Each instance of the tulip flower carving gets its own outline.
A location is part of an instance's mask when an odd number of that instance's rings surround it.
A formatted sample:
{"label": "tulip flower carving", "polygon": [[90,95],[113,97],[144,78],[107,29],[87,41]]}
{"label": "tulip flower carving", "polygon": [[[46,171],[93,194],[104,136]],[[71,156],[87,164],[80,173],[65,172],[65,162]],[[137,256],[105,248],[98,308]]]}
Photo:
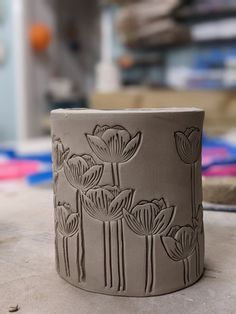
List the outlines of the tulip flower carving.
{"label": "tulip flower carving", "polygon": [[183,275],[184,285],[188,285],[190,281],[190,276],[189,257],[193,254],[196,244],[196,230],[190,226],[187,225],[182,227],[178,226],[173,226],[167,236],[162,236],[161,239],[164,247],[167,254],[173,261],[178,262],[182,262],[183,266]]}
{"label": "tulip flower carving", "polygon": [[137,204],[130,212],[124,209],[124,217],[127,224],[132,231],[138,235],[145,237],[146,263],[146,268],[145,291],[147,292],[151,292],[153,288],[154,282],[154,248],[153,239],[154,235],[162,235],[166,231],[170,224],[172,220],[174,212],[174,207],[167,207],[165,200],[162,198],[158,200],[155,199],[151,201],[142,201]]}
{"label": "tulip flower carving", "polygon": [[[127,162],[132,159],[137,152],[140,146],[141,140],[141,132],[137,132],[133,137],[124,127],[118,125],[114,126],[110,126],[106,125],[101,126],[97,125],[94,130],[92,134],[85,134],[89,145],[92,150],[99,159],[105,163],[111,163],[111,168],[112,182],[113,186],[120,187],[120,180],[119,165]],[[118,272],[119,276],[118,291],[125,290],[126,283],[124,265],[124,261],[125,257],[124,253],[124,249],[122,245],[124,236],[123,232],[123,215],[124,214],[120,213],[120,219],[116,219],[118,250],[118,255],[121,260],[118,264]]]}
{"label": "tulip flower carving", "polygon": [[63,144],[60,138],[56,138],[54,135],[52,143],[53,148],[52,146],[53,169],[56,173],[57,172],[62,169],[64,162],[67,158],[70,151],[69,147],[65,149]]}
{"label": "tulip flower carving", "polygon": [[[67,158],[70,151],[70,149],[69,148],[65,148],[60,138],[53,136],[52,143],[52,149],[53,169],[53,173],[54,181],[53,190],[54,206],[55,210],[57,205],[56,195],[59,176],[59,173],[63,167],[64,162]],[[57,236],[57,232],[58,224],[55,220],[55,247],[56,265],[58,272],[60,267],[59,262],[58,241]]]}
{"label": "tulip flower carving", "polygon": [[[192,217],[193,227],[194,225],[194,220],[197,214],[196,206],[195,193],[196,195],[195,189],[196,191],[195,184],[195,170],[196,164],[199,159],[201,152],[201,133],[199,129],[195,127],[190,127],[185,130],[185,132],[175,132],[175,136],[176,148],[179,156],[182,161],[186,164],[190,165],[190,169],[191,191],[191,197]],[[196,246],[196,265],[200,264],[199,263],[200,257],[198,256],[199,252]],[[199,276],[199,267],[196,266],[196,276]]]}
{"label": "tulip flower carving", "polygon": [[103,169],[103,165],[97,165],[91,155],[83,154],[85,155],[73,155],[65,162],[64,167],[65,175],[68,181],[75,189],[85,191],[97,185],[99,182],[102,175]]}
{"label": "tulip flower carving", "polygon": [[193,225],[197,233],[196,240],[196,274],[199,275],[200,275],[200,252],[199,239],[199,235],[202,234],[203,234],[203,206],[199,204],[196,216],[193,220]]}
{"label": "tulip flower carving", "polygon": [[97,157],[102,161],[111,164],[113,184],[120,187],[119,168],[119,163],[124,163],[131,159],[136,153],[141,142],[141,132],[136,133],[133,137],[131,135],[124,127],[120,126],[116,126],[110,127],[106,125],[102,126],[97,125],[94,130],[92,134],[86,134],[87,139],[90,147]]}
{"label": "tulip flower carving", "polygon": [[123,230],[123,226],[121,220],[123,216],[123,209],[129,210],[131,206],[133,197],[133,189],[126,189],[122,190],[115,186],[105,185],[107,186],[96,187],[87,191],[81,195],[83,207],[88,214],[93,218],[101,221],[102,223],[103,232],[104,264],[104,285],[109,288],[113,287],[112,264],[112,258],[111,249],[112,245],[111,240],[111,221],[116,221],[117,235],[118,233],[118,228],[122,228],[121,238],[117,236],[117,247],[118,245],[117,253],[119,281],[118,284],[118,290],[124,290],[125,288],[124,251]]}
{"label": "tulip flower carving", "polygon": [[76,213],[72,212],[70,205],[66,203],[62,204],[59,202],[57,207],[56,210],[56,220],[58,224],[58,231],[61,235],[63,240],[63,251],[65,270],[66,276],[70,276],[70,267],[69,263],[68,246],[68,239],[74,235],[78,232],[79,221],[79,217],[78,213]]}
{"label": "tulip flower carving", "polygon": [[[131,188],[124,188],[121,176],[120,169],[132,160],[140,149],[143,135],[140,131],[130,132],[122,126],[97,125],[91,133],[85,133],[88,146],[91,150],[91,154],[76,154],[70,153],[70,148],[65,148],[60,138],[53,137],[53,159],[55,222],[56,234],[56,249],[59,268],[58,235],[62,237],[63,258],[61,264],[65,269],[66,276],[70,276],[70,269],[69,250],[74,242],[68,240],[75,235],[76,243],[76,260],[78,271],[78,279],[81,284],[86,280],[85,261],[85,248],[87,229],[83,226],[90,220],[95,219],[100,226],[102,237],[101,245],[104,258],[103,268],[104,274],[104,288],[109,289],[115,289],[123,294],[127,290],[126,255],[129,241],[125,241],[127,233],[134,232],[133,236],[144,245],[145,257],[143,261],[145,265],[145,278],[143,288],[147,294],[152,294],[155,290],[157,270],[156,261],[158,255],[156,251],[156,240],[161,239],[161,249],[166,252],[169,258],[183,266],[183,280],[185,285],[190,284],[190,262],[196,255],[196,275],[200,275],[200,257],[199,236],[203,232],[202,215],[202,205],[196,205],[195,194],[195,169],[201,153],[201,131],[195,127],[188,128],[183,132],[179,131],[174,134],[177,153],[180,159],[190,171],[191,191],[192,225],[171,227],[175,212],[175,206],[169,206],[164,198],[143,201],[133,204],[135,190]],[[73,211],[68,203],[61,203],[56,201],[56,195],[60,190],[61,184],[57,183],[62,179],[59,175],[63,169],[63,178],[75,192],[76,205]]]}
{"label": "tulip flower carving", "polygon": [[99,165],[95,163],[94,159],[89,155],[85,154],[81,155],[77,155],[73,154],[64,164],[64,170],[65,176],[68,181],[72,187],[76,188],[76,209],[80,216],[80,222],[78,238],[77,240],[79,244],[77,265],[78,267],[79,280],[80,282],[85,280],[85,275],[84,246],[83,220],[83,216],[81,200],[81,195],[82,191],[86,191],[92,188],[98,184],[101,178],[103,171],[103,165]]}
{"label": "tulip flower carving", "polygon": [[201,133],[199,129],[194,127],[186,128],[185,132],[179,132],[181,131],[175,132],[176,147],[179,155],[179,156],[184,163],[189,164],[194,164],[199,158],[201,150]]}

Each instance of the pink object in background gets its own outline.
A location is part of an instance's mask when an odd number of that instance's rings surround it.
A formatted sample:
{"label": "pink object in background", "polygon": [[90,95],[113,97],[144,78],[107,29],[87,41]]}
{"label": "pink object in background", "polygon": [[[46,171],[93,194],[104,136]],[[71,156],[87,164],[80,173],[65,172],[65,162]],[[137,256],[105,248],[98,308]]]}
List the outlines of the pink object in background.
{"label": "pink object in background", "polygon": [[236,176],[236,164],[231,164],[233,165],[216,165],[211,167],[207,170],[203,172],[203,175],[206,176]]}
{"label": "pink object in background", "polygon": [[203,148],[202,155],[202,164],[203,166],[207,166],[211,163],[217,160],[226,158],[230,157],[230,155],[229,151],[225,148],[221,147],[217,148],[216,147],[213,147],[209,148]]}
{"label": "pink object in background", "polygon": [[24,178],[25,176],[36,173],[41,170],[41,164],[36,161],[12,160],[10,161],[4,161],[0,162],[0,180],[8,180]]}

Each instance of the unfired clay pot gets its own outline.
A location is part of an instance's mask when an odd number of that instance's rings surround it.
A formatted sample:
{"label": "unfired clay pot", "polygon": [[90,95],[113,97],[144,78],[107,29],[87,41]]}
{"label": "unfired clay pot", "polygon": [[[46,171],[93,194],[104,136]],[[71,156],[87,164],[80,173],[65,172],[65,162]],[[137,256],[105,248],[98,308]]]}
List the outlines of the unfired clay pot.
{"label": "unfired clay pot", "polygon": [[204,255],[204,239],[202,215],[201,152],[201,140],[204,111],[195,108],[167,109],[100,110],[52,110],[53,160],[54,185],[56,267],[60,276],[73,285],[89,291],[120,296],[142,296],[159,295],[187,287],[197,281],[203,273]]}

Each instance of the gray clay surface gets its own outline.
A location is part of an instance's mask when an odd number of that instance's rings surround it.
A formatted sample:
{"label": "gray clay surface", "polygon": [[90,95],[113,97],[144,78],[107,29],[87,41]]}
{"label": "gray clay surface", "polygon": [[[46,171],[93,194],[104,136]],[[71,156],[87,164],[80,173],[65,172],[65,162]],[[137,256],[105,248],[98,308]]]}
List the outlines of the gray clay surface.
{"label": "gray clay surface", "polygon": [[183,288],[196,282],[202,276],[204,263],[204,236],[202,216],[201,149],[201,140],[204,111],[197,109],[172,109],[153,110],[56,110],[51,113],[53,148],[56,268],[60,276],[72,284],[86,290],[107,294],[126,296],[146,296],[163,294]]}

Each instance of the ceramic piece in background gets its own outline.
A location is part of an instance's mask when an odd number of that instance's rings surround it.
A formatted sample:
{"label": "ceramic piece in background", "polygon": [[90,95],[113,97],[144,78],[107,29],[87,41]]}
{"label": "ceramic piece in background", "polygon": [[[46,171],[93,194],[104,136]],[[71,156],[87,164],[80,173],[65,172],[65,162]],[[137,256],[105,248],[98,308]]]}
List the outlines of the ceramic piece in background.
{"label": "ceramic piece in background", "polygon": [[170,108],[172,109],[88,110],[56,110],[51,113],[53,144],[54,191],[56,264],[59,275],[72,284],[83,289],[100,293],[124,296],[143,296],[158,295],[174,291],[191,285],[202,276],[204,264],[204,239],[202,215],[201,150],[201,137],[204,111],[193,108]]}

